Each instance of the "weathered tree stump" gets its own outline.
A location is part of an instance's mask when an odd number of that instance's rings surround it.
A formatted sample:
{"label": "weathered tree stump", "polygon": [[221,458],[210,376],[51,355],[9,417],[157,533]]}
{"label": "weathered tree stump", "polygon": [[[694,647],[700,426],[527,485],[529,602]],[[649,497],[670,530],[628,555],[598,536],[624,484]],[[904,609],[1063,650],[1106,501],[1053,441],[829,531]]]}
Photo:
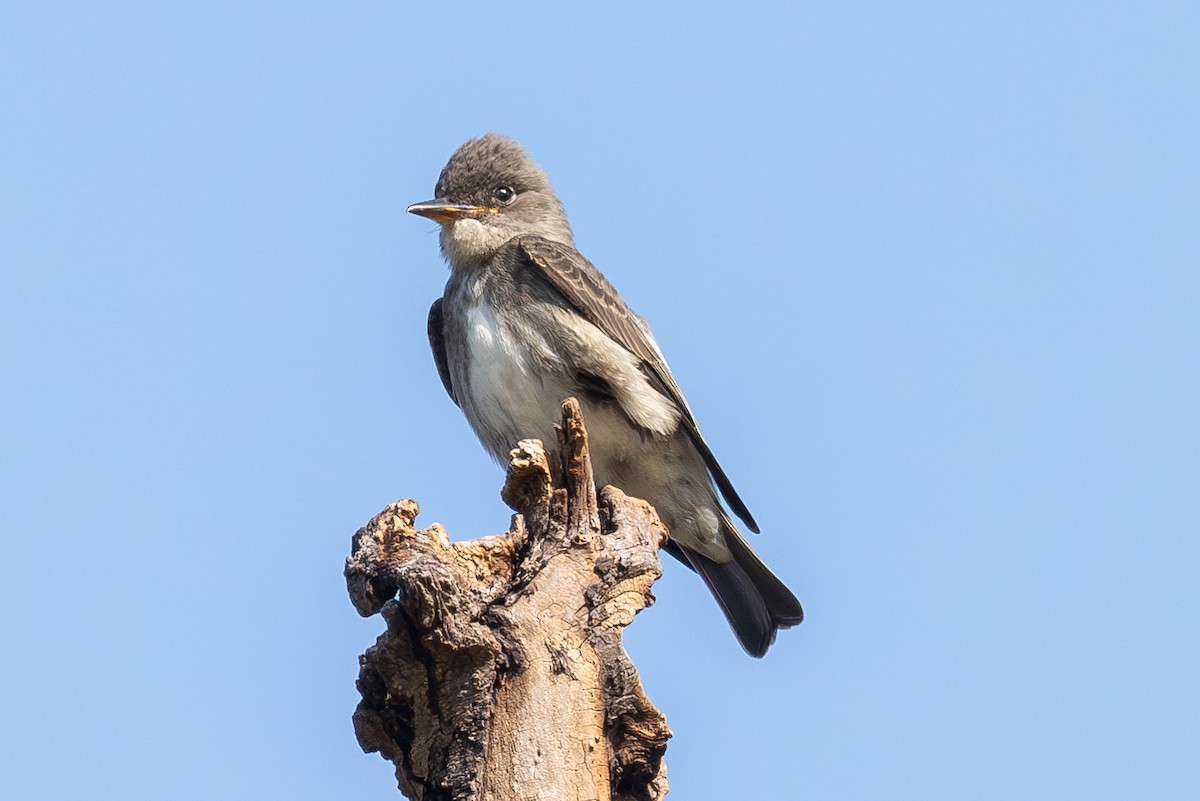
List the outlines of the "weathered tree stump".
{"label": "weathered tree stump", "polygon": [[569,801],[658,801],[668,792],[663,757],[670,733],[664,717],[648,700],[620,639],[636,612],[653,602],[650,585],[662,574],[658,553],[666,534],[651,506],[607,486],[597,500],[581,411],[573,399],[564,403],[558,450],[548,455],[537,440],[523,440],[512,453],[502,497],[517,513],[505,534],[452,544],[440,524],[414,531],[418,505],[409,499],[392,504],[356,533],[345,571],[350,596],[361,615],[382,614],[388,629],[360,659],[360,702],[352,720],[361,747],[394,762],[400,789],[414,801],[450,799]]}

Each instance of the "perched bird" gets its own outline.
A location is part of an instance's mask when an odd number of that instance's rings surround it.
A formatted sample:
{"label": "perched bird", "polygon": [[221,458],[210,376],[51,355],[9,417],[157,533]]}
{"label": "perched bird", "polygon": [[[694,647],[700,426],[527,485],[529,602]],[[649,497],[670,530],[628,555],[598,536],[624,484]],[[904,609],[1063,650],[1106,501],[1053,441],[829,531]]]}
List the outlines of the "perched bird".
{"label": "perched bird", "polygon": [[440,245],[451,271],[443,296],[432,304],[428,320],[429,338],[441,380],[486,449],[500,464],[523,437],[553,442],[563,399],[578,398],[590,433],[589,448],[598,485],[612,484],[653,504],[669,530],[668,551],[694,569],[706,581],[745,650],[757,658],[765,654],[778,629],[800,624],[804,611],[793,594],[753,552],[719,502],[714,484],[735,514],[755,533],[759,529],[711,452],[645,321],[630,309],[601,272],[576,250],[570,224],[545,172],[514,141],[492,133],[467,141],[453,154],[437,181],[434,200],[411,205],[407,210],[440,223]]}

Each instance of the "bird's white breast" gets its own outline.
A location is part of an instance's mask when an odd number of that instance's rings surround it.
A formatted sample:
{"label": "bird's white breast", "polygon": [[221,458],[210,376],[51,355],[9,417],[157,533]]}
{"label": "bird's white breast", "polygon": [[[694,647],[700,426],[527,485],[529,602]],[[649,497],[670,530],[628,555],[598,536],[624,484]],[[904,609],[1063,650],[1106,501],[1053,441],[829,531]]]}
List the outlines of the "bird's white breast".
{"label": "bird's white breast", "polygon": [[503,460],[519,438],[538,437],[545,441],[553,435],[553,424],[558,419],[557,404],[570,393],[555,375],[540,375],[534,357],[554,359],[551,353],[536,353],[530,349],[538,346],[538,342],[519,338],[502,323],[495,309],[485,297],[468,310],[466,316],[467,371],[471,391],[465,410],[472,425],[496,458]]}

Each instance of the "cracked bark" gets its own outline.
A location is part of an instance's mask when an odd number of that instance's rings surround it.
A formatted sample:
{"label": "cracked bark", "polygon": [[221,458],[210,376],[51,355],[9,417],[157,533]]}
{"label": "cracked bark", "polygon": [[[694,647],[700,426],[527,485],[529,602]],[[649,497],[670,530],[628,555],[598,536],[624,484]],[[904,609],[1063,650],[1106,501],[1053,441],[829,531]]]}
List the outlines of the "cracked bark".
{"label": "cracked bark", "polygon": [[415,801],[482,799],[486,801],[658,801],[668,792],[663,757],[670,732],[662,715],[650,702],[621,643],[621,632],[637,612],[654,601],[650,588],[661,573],[658,553],[666,534],[652,507],[609,486],[596,495],[580,406],[572,399],[564,403],[557,450],[548,454],[537,440],[524,440],[512,452],[502,497],[517,512],[507,533],[453,544],[439,524],[415,531],[418,505],[409,499],[392,504],[356,533],[345,573],[352,601],[362,616],[381,614],[388,628],[361,658],[358,685],[362,697],[353,719],[360,746],[393,762],[401,791]]}

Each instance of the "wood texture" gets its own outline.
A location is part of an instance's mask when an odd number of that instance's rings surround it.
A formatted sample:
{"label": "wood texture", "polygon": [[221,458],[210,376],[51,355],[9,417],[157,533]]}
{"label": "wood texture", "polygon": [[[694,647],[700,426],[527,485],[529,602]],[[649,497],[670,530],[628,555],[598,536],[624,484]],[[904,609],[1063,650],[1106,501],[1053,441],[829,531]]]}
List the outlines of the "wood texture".
{"label": "wood texture", "polygon": [[345,573],[352,601],[362,616],[381,614],[388,628],[361,658],[358,685],[362,699],[353,717],[360,746],[393,762],[400,789],[413,800],[478,799],[485,801],[657,801],[667,793],[663,755],[670,732],[663,717],[647,698],[621,642],[621,632],[652,599],[651,586],[661,573],[658,553],[666,534],[651,506],[608,486],[597,497],[579,404],[565,401],[557,451],[548,454],[537,440],[524,440],[512,452],[502,497],[517,512],[506,534],[452,544],[440,524],[416,531],[417,504],[409,499],[392,504],[356,533]]}

